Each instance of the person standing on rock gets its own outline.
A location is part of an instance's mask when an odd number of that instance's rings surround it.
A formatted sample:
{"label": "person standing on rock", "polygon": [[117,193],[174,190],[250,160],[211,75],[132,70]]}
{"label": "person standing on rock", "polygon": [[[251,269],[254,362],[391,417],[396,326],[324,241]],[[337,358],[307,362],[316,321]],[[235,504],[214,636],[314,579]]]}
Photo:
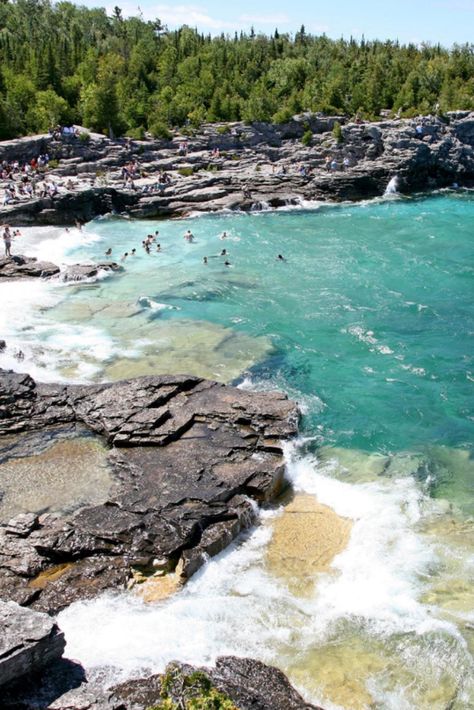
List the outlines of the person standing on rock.
{"label": "person standing on rock", "polygon": [[12,238],[9,225],[5,225],[3,233],[3,237],[5,250],[5,256],[7,257],[11,257],[11,242]]}

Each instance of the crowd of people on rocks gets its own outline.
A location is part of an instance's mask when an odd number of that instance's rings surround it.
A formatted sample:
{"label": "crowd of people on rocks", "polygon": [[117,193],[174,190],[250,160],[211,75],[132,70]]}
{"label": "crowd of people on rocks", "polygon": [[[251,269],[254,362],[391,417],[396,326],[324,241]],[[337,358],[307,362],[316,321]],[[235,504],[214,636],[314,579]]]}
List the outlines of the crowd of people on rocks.
{"label": "crowd of people on rocks", "polygon": [[47,170],[50,163],[50,158],[49,153],[45,152],[30,160],[21,162],[17,160],[8,161],[4,159],[0,164],[0,181],[5,182],[2,202],[3,206],[11,204],[24,199],[30,199],[34,197],[44,197],[48,196],[53,197],[58,194],[58,183],[47,175]]}

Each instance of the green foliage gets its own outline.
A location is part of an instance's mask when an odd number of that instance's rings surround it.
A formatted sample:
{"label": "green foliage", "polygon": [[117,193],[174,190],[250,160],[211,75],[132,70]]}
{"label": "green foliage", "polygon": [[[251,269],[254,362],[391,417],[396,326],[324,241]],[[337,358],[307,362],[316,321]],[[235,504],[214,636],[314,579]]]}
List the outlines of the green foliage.
{"label": "green foliage", "polygon": [[27,123],[35,133],[42,133],[57,125],[63,125],[71,123],[71,110],[66,100],[57,94],[52,88],[46,90],[37,92],[31,105],[26,114]]}
{"label": "green foliage", "polygon": [[187,26],[167,32],[158,20],[151,22],[138,17],[124,17],[119,11],[109,16],[105,9],[91,9],[68,2],[53,3],[49,0],[18,0],[0,3],[0,139],[45,130],[55,123],[78,123],[94,130],[118,135],[142,128],[184,126],[188,120],[194,129],[206,121],[288,122],[294,114],[305,111],[378,117],[383,109],[414,116],[421,112],[446,112],[457,109],[474,110],[474,44],[455,45],[450,51],[437,45],[401,45],[397,42],[338,40],[308,34],[303,27],[294,36],[278,33],[268,36],[251,33],[233,37],[203,35]]}
{"label": "green foliage", "polygon": [[310,146],[312,142],[313,135],[312,131],[309,129],[304,132],[301,141],[304,146]]}
{"label": "green foliage", "polygon": [[272,116],[272,122],[276,124],[283,124],[287,123],[291,121],[293,117],[293,111],[288,107],[280,109]]}
{"label": "green foliage", "polygon": [[159,703],[146,710],[238,710],[234,703],[225,695],[216,689],[207,675],[199,671],[186,675],[182,674],[175,666],[169,666],[166,673],[161,678],[161,699]]}
{"label": "green foliage", "polygon": [[126,132],[126,136],[132,139],[137,140],[143,140],[145,137],[145,129],[143,126],[139,126],[136,128],[132,128],[127,130]]}
{"label": "green foliage", "polygon": [[154,138],[160,138],[168,140],[171,140],[172,135],[165,123],[157,121],[149,126],[149,130],[151,134]]}
{"label": "green foliage", "polygon": [[337,143],[339,144],[343,143],[344,138],[341,126],[339,122],[335,121],[332,132],[334,137],[335,138]]}

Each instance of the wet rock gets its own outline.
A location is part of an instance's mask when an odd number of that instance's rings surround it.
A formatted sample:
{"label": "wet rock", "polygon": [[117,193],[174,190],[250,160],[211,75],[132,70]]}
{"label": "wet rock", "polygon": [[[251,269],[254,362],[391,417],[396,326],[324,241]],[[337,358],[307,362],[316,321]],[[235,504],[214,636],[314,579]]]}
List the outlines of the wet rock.
{"label": "wet rock", "polygon": [[67,266],[65,270],[61,273],[61,280],[66,282],[73,281],[80,281],[96,277],[101,271],[110,272],[118,272],[124,270],[122,266],[114,262],[102,262],[104,263],[92,264],[78,264]]}
{"label": "wet rock", "polygon": [[60,270],[59,267],[49,262],[45,262],[39,261],[35,258],[15,255],[9,258],[4,258],[0,259],[0,279],[13,279],[37,277],[47,278],[58,274]]}
{"label": "wet rock", "polygon": [[48,615],[35,612],[20,606],[13,602],[0,602],[0,627],[2,631],[0,638],[0,686],[26,674],[33,673],[61,657],[65,646],[64,636],[52,619]]}
{"label": "wet rock", "polygon": [[222,657],[217,659],[215,668],[199,668],[175,662],[167,666],[165,673],[128,681],[106,690],[96,682],[87,682],[83,668],[68,660],[62,659],[50,665],[39,675],[32,674],[21,683],[10,684],[3,687],[2,708],[9,710],[145,710],[167,701],[183,707],[185,701],[195,699],[200,702],[199,707],[217,707],[216,703],[225,699],[233,704],[236,710],[322,710],[304,701],[281,671],[258,661],[246,658]]}
{"label": "wet rock", "polygon": [[193,574],[207,558],[223,550],[239,532],[254,523],[256,503],[273,499],[283,489],[284,461],[280,441],[297,433],[297,406],[280,393],[252,393],[189,376],[155,376],[95,386],[37,385],[29,375],[0,371],[0,436],[80,424],[99,434],[115,447],[108,457],[115,485],[104,504],[83,507],[73,514],[19,518],[0,528],[0,596],[52,612],[75,600],[89,598],[110,587],[124,587],[132,576],[132,570],[139,570],[145,577],[156,572],[155,561],[160,558],[168,571],[175,571],[184,580]]}
{"label": "wet rock", "polygon": [[306,702],[291,685],[283,673],[274,667],[268,666],[256,660],[229,656],[217,658],[215,668],[196,668],[187,664],[173,663],[168,666],[163,676],[156,675],[146,679],[130,681],[113,688],[113,702],[122,700],[125,710],[143,710],[160,701],[160,693],[164,691],[167,697],[176,703],[181,703],[194,697],[202,698],[213,692],[218,692],[233,703],[238,710],[322,710]]}

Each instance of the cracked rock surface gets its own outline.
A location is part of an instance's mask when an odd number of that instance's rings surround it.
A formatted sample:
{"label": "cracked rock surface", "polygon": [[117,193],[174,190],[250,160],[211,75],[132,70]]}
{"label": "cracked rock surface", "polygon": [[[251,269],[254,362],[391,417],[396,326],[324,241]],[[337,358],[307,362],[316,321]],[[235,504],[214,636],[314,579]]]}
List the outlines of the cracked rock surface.
{"label": "cracked rock surface", "polygon": [[298,417],[296,405],[280,393],[254,393],[189,376],[151,376],[109,384],[87,386],[38,384],[29,375],[0,371],[0,441],[10,442],[12,435],[79,425],[103,437],[111,447],[108,459],[115,485],[105,503],[80,508],[73,513],[22,514],[0,526],[0,597],[54,613],[76,600],[90,598],[108,588],[123,588],[130,580],[132,569],[146,575],[175,571],[184,580],[193,574],[207,558],[223,550],[242,529],[250,526],[255,518],[256,503],[271,500],[283,487],[284,461],[280,442],[296,434]]}

